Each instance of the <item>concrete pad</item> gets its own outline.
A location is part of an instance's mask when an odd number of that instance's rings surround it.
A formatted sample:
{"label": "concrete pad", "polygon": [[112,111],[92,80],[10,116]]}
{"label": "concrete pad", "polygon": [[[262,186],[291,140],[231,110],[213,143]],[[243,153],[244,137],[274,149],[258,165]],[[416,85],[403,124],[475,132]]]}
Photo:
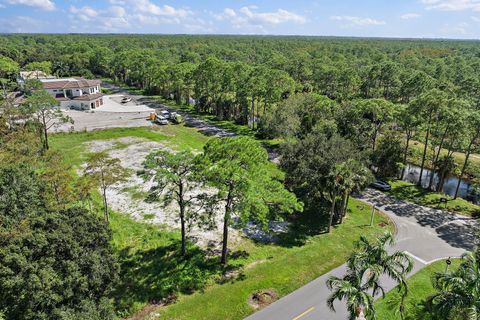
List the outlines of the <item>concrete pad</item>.
{"label": "concrete pad", "polygon": [[115,94],[117,95],[105,95],[103,98],[104,104],[95,110],[96,113],[107,112],[121,113],[136,112],[154,112],[155,110],[147,106],[148,105],[138,103],[135,97],[130,96],[132,99],[132,101],[125,103],[121,103],[122,98],[126,95]]}

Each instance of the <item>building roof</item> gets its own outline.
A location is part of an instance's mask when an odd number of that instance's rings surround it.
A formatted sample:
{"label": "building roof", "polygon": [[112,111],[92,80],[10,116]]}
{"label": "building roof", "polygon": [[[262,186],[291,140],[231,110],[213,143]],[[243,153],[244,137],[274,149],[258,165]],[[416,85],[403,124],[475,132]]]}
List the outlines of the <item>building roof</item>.
{"label": "building roof", "polygon": [[105,94],[99,93],[95,93],[97,94],[85,94],[80,96],[72,97],[71,101],[72,100],[81,101],[90,101],[95,100],[103,96]]}
{"label": "building roof", "polygon": [[43,85],[43,89],[63,89],[86,88],[95,86],[100,85],[101,81],[99,80],[90,80],[82,78],[65,78],[61,79],[40,79]]}

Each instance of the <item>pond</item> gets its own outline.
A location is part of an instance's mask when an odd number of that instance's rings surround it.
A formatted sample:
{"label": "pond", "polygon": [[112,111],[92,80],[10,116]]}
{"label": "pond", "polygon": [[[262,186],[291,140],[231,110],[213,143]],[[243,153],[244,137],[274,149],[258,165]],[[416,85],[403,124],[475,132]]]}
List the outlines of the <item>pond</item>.
{"label": "pond", "polygon": [[[476,204],[479,201],[478,196],[474,198],[472,194],[473,186],[468,180],[461,179],[459,191],[458,196],[465,199],[471,200],[475,200]],[[406,170],[404,176],[403,180],[409,182],[417,184],[420,173],[420,167],[412,164],[408,164],[405,169]],[[454,196],[458,181],[458,177],[449,174],[445,180],[443,191],[443,193],[450,196]],[[428,187],[432,171],[428,169],[424,169],[422,176],[422,187],[426,188]],[[439,180],[439,176],[434,172],[433,183],[433,189],[435,190],[438,184]]]}

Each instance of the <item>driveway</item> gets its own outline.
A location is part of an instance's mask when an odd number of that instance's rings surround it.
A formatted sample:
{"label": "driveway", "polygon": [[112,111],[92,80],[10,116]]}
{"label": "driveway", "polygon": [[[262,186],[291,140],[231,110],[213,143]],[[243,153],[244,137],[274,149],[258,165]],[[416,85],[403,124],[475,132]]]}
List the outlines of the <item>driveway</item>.
{"label": "driveway", "polygon": [[[411,276],[428,264],[442,258],[457,257],[474,246],[474,228],[475,220],[470,218],[449,213],[441,210],[428,208],[393,198],[375,190],[367,189],[360,199],[365,202],[374,205],[386,214],[393,220],[397,227],[396,244],[391,250],[397,250],[406,251],[414,260],[415,264]],[[342,265],[281,299],[262,310],[246,318],[246,320],[265,320],[269,319],[282,320],[344,320],[349,318],[344,302],[335,302],[336,313],[328,309],[326,302],[330,294],[326,286],[326,280],[331,276],[343,276],[346,270],[346,266]],[[395,283],[389,279],[383,278],[382,283],[387,292],[395,287]]]}

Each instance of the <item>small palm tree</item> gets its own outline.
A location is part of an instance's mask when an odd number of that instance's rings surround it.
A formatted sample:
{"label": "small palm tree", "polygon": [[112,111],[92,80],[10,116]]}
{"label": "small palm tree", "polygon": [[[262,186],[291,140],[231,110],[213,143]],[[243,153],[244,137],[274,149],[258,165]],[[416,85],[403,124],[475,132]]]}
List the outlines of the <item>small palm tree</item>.
{"label": "small palm tree", "polygon": [[[346,275],[342,278],[334,277],[330,277],[327,281],[327,287],[333,292],[327,301],[328,307],[335,312],[334,303],[335,300],[345,300],[347,304],[347,308],[350,315],[350,320],[359,319],[363,316],[374,317],[375,313],[374,302],[373,296],[369,292],[371,283],[364,282],[365,274],[362,270],[356,268],[352,269],[349,268]],[[380,284],[376,284],[379,288]]]}
{"label": "small palm tree", "polygon": [[368,318],[375,318],[374,297],[379,293],[384,294],[384,290],[380,283],[380,276],[385,274],[397,282],[407,293],[406,275],[413,269],[413,261],[405,252],[396,252],[389,254],[386,246],[394,244],[394,239],[392,233],[386,233],[371,242],[366,237],[362,236],[356,244],[357,250],[350,257],[347,263],[348,270],[346,275],[342,278],[334,277],[330,277],[327,282],[327,287],[333,291],[326,304],[334,311],[333,302],[336,300],[345,300],[350,314],[350,319],[359,319],[363,314]]}
{"label": "small palm tree", "polygon": [[476,320],[480,319],[480,251],[478,250],[474,253],[470,252],[463,255],[461,264],[456,271],[452,272],[436,273],[432,280],[434,288],[439,291],[427,299],[427,307],[432,313],[440,319],[450,319],[456,317],[467,320]]}
{"label": "small palm tree", "polygon": [[388,254],[387,246],[393,246],[395,241],[392,233],[388,232],[370,242],[365,236],[361,236],[359,241],[356,243],[357,251],[352,254],[347,263],[351,266],[367,271],[367,281],[371,283],[374,296],[381,292],[383,296],[385,291],[380,287],[376,287],[381,275],[385,274],[402,286],[406,286],[406,276],[413,268],[413,260],[406,252],[397,251],[392,254]]}

